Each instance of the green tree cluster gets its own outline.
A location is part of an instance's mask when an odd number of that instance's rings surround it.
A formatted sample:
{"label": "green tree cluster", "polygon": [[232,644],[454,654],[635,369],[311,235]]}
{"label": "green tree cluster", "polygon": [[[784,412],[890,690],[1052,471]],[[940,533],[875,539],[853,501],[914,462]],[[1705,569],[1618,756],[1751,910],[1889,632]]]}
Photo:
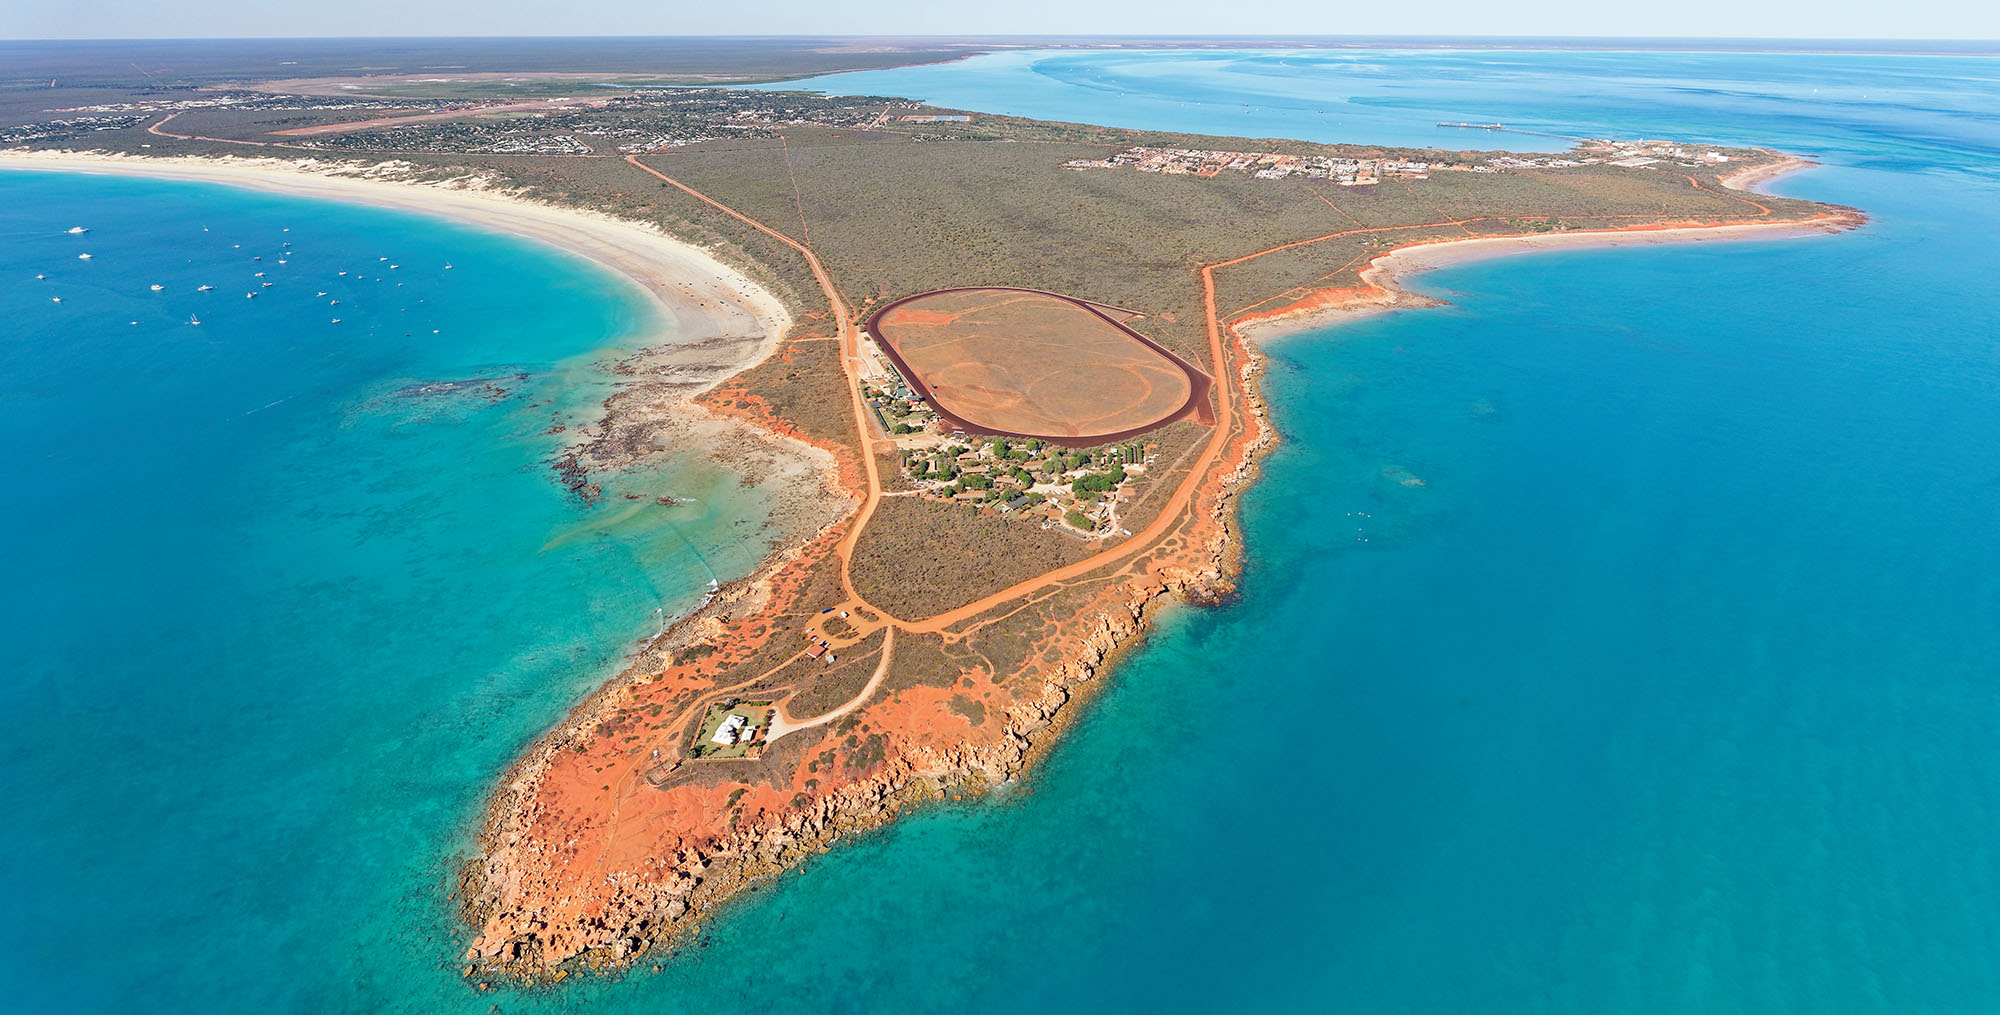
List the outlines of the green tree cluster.
{"label": "green tree cluster", "polygon": [[1114,466],[1110,472],[1089,473],[1074,480],[1071,485],[1072,492],[1079,496],[1094,495],[1105,493],[1114,489],[1127,478],[1126,474],[1122,466]]}

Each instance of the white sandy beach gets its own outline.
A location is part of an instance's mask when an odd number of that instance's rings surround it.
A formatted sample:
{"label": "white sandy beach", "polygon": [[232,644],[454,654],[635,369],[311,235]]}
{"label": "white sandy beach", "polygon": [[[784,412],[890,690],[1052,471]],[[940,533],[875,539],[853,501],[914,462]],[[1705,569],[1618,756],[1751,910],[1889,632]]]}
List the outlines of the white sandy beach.
{"label": "white sandy beach", "polygon": [[[1436,301],[1410,292],[1403,283],[1417,274],[1447,266],[1500,257],[1581,249],[1694,242],[1735,242],[1805,236],[1851,227],[1854,223],[1832,218],[1799,222],[1759,222],[1707,227],[1582,231],[1524,236],[1484,237],[1419,244],[1398,248],[1374,258],[1359,274],[1362,281],[1380,291],[1380,295],[1319,306],[1304,305],[1295,311],[1247,321],[1234,327],[1247,339],[1267,341],[1303,331],[1392,310],[1436,305]],[[1734,189],[1748,190],[1740,184],[1765,182],[1810,164],[1790,162],[1772,166],[1763,166],[1727,179]]]}
{"label": "white sandy beach", "polygon": [[649,226],[581,210],[545,205],[497,191],[402,181],[373,167],[365,171],[310,159],[146,157],[58,152],[0,151],[0,168],[112,174],[219,183],[302,197],[355,203],[429,215],[546,244],[596,262],[634,285],[661,310],[668,325],[659,335],[635,335],[621,365],[631,368],[630,381],[604,403],[602,419],[568,432],[575,459],[592,472],[617,470],[654,455],[694,453],[743,476],[772,497],[771,513],[786,535],[775,538],[775,548],[820,531],[851,508],[849,497],[837,486],[832,455],[820,448],[708,410],[692,397],[768,358],[791,325],[791,315],[775,296],[701,248]]}
{"label": "white sandy beach", "polygon": [[701,248],[648,226],[597,213],[536,203],[499,191],[397,180],[392,166],[360,169],[315,159],[155,157],[36,151],[0,151],[0,167],[125,175],[219,183],[304,197],[349,202],[436,216],[554,246],[597,263],[634,283],[673,323],[672,334],[641,338],[641,345],[693,343],[733,337],[731,363],[717,363],[712,384],[768,357],[792,321],[778,298]]}
{"label": "white sandy beach", "polygon": [[1530,236],[1488,237],[1418,245],[1395,250],[1374,259],[1362,273],[1363,280],[1385,287],[1414,274],[1456,264],[1529,253],[1674,243],[1727,242],[1809,235],[1822,231],[1816,224],[1780,222],[1705,227],[1623,231],[1583,231]]}

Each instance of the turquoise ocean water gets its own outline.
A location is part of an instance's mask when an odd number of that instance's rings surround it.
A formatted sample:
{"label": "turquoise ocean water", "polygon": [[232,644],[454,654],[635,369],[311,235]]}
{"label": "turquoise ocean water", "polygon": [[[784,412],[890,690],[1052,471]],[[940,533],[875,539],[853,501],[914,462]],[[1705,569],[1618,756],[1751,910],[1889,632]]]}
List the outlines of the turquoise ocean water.
{"label": "turquoise ocean water", "polygon": [[[15,1010],[345,1010],[391,1005],[428,977],[434,1003],[440,967],[463,947],[444,902],[450,864],[493,777],[541,729],[609,673],[636,639],[699,598],[714,572],[728,579],[753,567],[766,508],[715,467],[690,462],[603,480],[610,496],[594,509],[570,499],[546,463],[561,447],[550,426],[586,422],[608,390],[607,358],[665,325],[629,284],[564,254],[431,219],[190,184],[0,171],[0,427],[13,476],[0,507],[0,554],[8,563],[0,657],[0,889],[11,904],[0,938],[0,1008]],[[659,492],[687,501],[670,509],[651,504]]]}
{"label": "turquoise ocean water", "polygon": [[[1014,54],[815,83],[1059,119],[1382,143],[1439,143],[1435,120],[1496,120],[1552,132],[1770,143],[1826,162],[1777,189],[1866,208],[1874,223],[1843,237],[1549,254],[1459,266],[1420,281],[1450,304],[1276,342],[1267,388],[1284,442],[1242,504],[1249,559],[1241,598],[1217,610],[1175,610],[1041,769],[990,801],[920,814],[755,893],[658,972],[483,996],[456,982],[443,874],[490,775],[704,574],[649,527],[554,541],[593,519],[548,480],[545,399],[587,403],[594,352],[638,326],[612,285],[579,267],[414,219],[158,184],[0,175],[0,269],[9,329],[0,381],[17,478],[2,529],[12,570],[0,711],[0,887],[17,905],[0,942],[0,990],[28,1010],[666,1011],[1241,1010],[1376,1012],[1988,1012],[2000,1009],[2000,458],[2000,65],[1957,57],[1361,52],[1332,54]],[[425,326],[325,332],[324,312],[228,322],[204,310],[199,343],[144,286],[250,267],[186,231],[227,221],[230,240],[269,255],[286,223],[343,266],[393,254],[428,307]],[[521,372],[532,379],[504,400],[399,398],[413,383]],[[507,279],[552,278],[549,298],[505,306]],[[728,552],[720,517],[693,538],[711,560]],[[1243,733],[1249,714],[1282,717],[1268,736]]]}

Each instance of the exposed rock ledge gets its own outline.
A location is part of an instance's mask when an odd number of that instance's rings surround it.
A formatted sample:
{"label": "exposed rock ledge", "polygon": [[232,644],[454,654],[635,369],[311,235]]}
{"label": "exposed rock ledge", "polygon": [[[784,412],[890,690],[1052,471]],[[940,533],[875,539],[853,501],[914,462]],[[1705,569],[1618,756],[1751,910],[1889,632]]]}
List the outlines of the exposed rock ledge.
{"label": "exposed rock ledge", "polygon": [[[621,884],[604,908],[557,925],[530,900],[547,897],[541,886],[528,883],[516,853],[553,848],[530,838],[536,786],[553,758],[602,720],[615,698],[616,680],[527,753],[496,793],[482,838],[483,854],[463,868],[459,896],[467,923],[484,929],[465,953],[467,977],[559,978],[569,966],[615,967],[692,932],[702,919],[751,883],[765,880],[848,837],[880,827],[914,805],[1016,779],[1041,748],[1054,741],[1077,710],[1067,707],[1147,625],[1149,613],[1173,600],[1210,604],[1233,592],[1238,560],[1232,501],[1265,451],[1275,443],[1255,381],[1263,358],[1238,340],[1239,388],[1245,407],[1243,431],[1232,440],[1233,467],[1205,484],[1201,494],[1210,524],[1198,553],[1123,582],[1102,608],[1079,619],[1073,647],[1058,667],[1045,673],[1039,695],[1010,707],[1004,734],[989,744],[913,748],[867,779],[834,790],[806,808],[658,860],[656,870],[609,875]],[[770,578],[835,533],[829,526],[820,539],[782,555],[752,578],[727,587],[711,607],[685,620],[647,651],[654,662],[712,635],[719,610],[760,607],[773,593]]]}

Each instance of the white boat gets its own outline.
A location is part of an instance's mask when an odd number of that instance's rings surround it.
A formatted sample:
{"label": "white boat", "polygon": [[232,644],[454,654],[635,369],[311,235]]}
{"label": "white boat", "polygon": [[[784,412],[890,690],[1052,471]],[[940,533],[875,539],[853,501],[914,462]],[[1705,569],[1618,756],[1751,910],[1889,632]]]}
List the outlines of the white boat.
{"label": "white boat", "polygon": [[197,287],[197,292],[205,292],[210,291],[215,287],[205,284]]}
{"label": "white boat", "polygon": [[341,302],[336,299],[329,301],[329,306],[337,305]]}
{"label": "white boat", "polygon": [[42,274],[38,274],[34,277],[38,280],[45,280],[46,276]]}
{"label": "white boat", "polygon": [[52,302],[57,303],[61,303],[62,301],[61,297],[52,297]]}
{"label": "white boat", "polygon": [[318,297],[324,297],[328,295],[328,293],[324,291],[321,291],[315,294]]}
{"label": "white boat", "polygon": [[391,270],[395,270],[399,268],[399,265],[391,263],[389,266]]}
{"label": "white boat", "polygon": [[260,278],[264,277],[266,273],[260,271],[255,273],[254,273],[253,277],[257,277]]}
{"label": "white boat", "polygon": [[191,315],[187,324],[192,325],[200,325],[201,323],[196,315]]}
{"label": "white boat", "polygon": [[72,235],[80,235],[89,232],[87,228],[79,226],[75,226],[68,229],[67,232]]}
{"label": "white boat", "polygon": [[245,294],[246,299],[255,298],[258,294],[255,292],[249,292]]}
{"label": "white boat", "polygon": [[342,319],[338,318],[331,319],[331,323],[336,324],[341,323]]}
{"label": "white boat", "polygon": [[448,263],[443,267],[447,270],[451,270],[454,266],[450,263]]}
{"label": "white boat", "polygon": [[160,284],[152,284],[149,291],[158,292],[163,290],[164,286]]}
{"label": "white boat", "polygon": [[343,271],[338,272],[338,275],[343,276],[347,276],[348,272],[343,270]]}
{"label": "white boat", "polygon": [[84,260],[88,260],[92,259],[92,255],[88,253],[82,253],[78,255],[78,259]]}
{"label": "white boat", "polygon": [[274,284],[269,282],[263,282],[260,287],[270,287]]}

